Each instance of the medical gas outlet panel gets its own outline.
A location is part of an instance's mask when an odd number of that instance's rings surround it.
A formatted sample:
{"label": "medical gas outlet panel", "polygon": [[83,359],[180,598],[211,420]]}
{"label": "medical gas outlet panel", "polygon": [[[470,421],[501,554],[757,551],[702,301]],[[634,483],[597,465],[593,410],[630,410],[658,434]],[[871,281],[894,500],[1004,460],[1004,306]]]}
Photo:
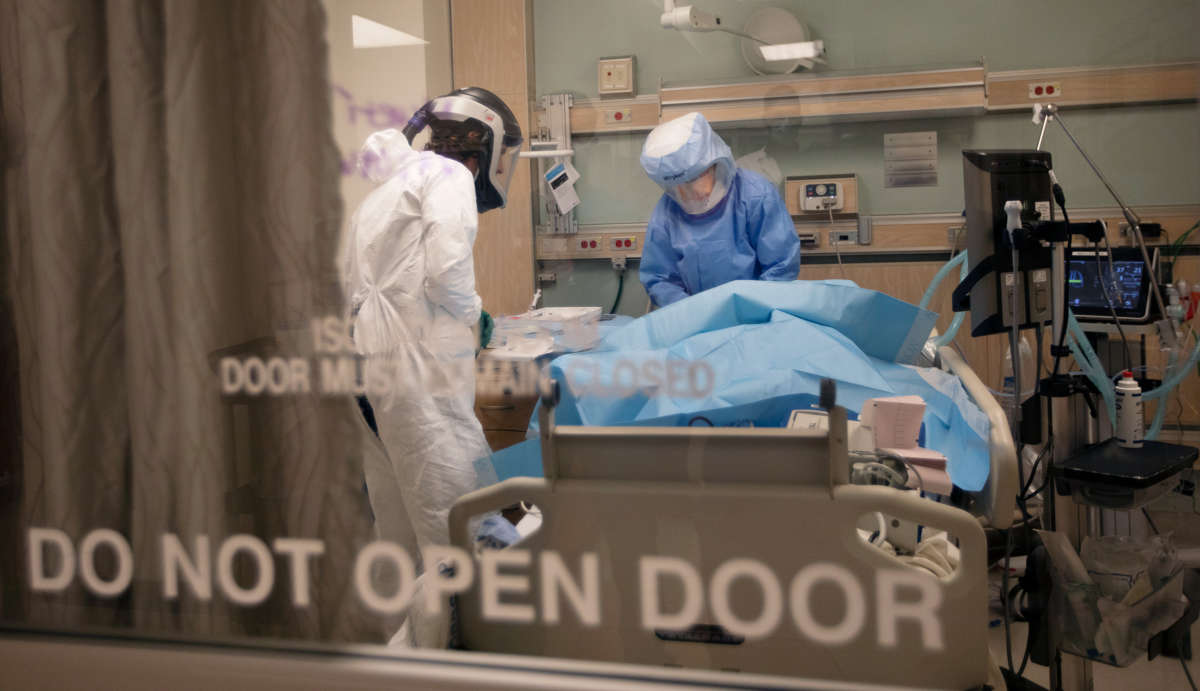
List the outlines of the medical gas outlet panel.
{"label": "medical gas outlet panel", "polygon": [[816,220],[823,216],[827,221],[830,210],[836,216],[855,215],[859,214],[857,180],[853,174],[821,176],[790,176],[785,181],[785,200],[790,214],[799,221]]}
{"label": "medical gas outlet panel", "polygon": [[845,195],[839,193],[839,186],[837,182],[827,183],[809,183],[804,186],[804,194],[800,197],[801,207],[804,211],[825,211],[831,209],[837,211],[844,209]]}
{"label": "medical gas outlet panel", "polygon": [[833,174],[835,175],[791,176],[786,179],[784,193],[786,206],[795,223],[803,247],[810,249],[834,248],[846,245],[866,245],[871,243],[870,225],[859,222],[859,211],[857,177],[852,174]]}

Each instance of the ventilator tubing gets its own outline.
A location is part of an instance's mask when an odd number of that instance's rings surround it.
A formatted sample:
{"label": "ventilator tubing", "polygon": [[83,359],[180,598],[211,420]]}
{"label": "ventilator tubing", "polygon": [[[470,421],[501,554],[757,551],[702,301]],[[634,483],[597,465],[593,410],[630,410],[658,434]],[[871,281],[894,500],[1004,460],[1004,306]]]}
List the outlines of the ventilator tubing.
{"label": "ventilator tubing", "polygon": [[[967,251],[963,250],[940,268],[931,281],[920,301],[919,307],[927,309],[940,283],[956,265],[960,265],[960,281],[966,278],[967,273]],[[936,347],[942,347],[952,342],[966,315],[966,312],[958,312],[954,317],[946,332],[933,339]]]}
{"label": "ventilator tubing", "polygon": [[964,250],[952,258],[940,268],[931,281],[929,285],[924,293],[918,306],[922,308],[927,308],[932,299],[937,288],[945,277],[955,266],[963,263],[966,258],[967,252]]}
{"label": "ventilator tubing", "polygon": [[[1142,395],[1143,401],[1164,398],[1175,388],[1179,385],[1200,360],[1200,338],[1196,344],[1187,360],[1182,367],[1174,368],[1176,360],[1176,350],[1172,349],[1163,382],[1160,386]],[[1145,436],[1147,440],[1155,440],[1161,430],[1167,406],[1165,400],[1158,404],[1154,419]]]}
{"label": "ventilator tubing", "polygon": [[1197,343],[1185,364],[1180,368],[1176,369],[1175,373],[1167,377],[1160,386],[1148,392],[1143,394],[1143,399],[1153,400],[1167,395],[1172,390],[1180,384],[1186,376],[1200,361],[1200,339]]}
{"label": "ventilator tubing", "polygon": [[[1144,439],[1151,440],[1156,440],[1160,432],[1165,419],[1166,410],[1168,406],[1166,401],[1160,401],[1157,405],[1156,412],[1151,425],[1144,435]],[[1168,362],[1164,374],[1164,380],[1169,379],[1177,359],[1176,349],[1171,349]],[[1143,404],[1145,400],[1145,395],[1143,392]]]}
{"label": "ventilator tubing", "polygon": [[[1105,402],[1110,420],[1115,421],[1115,394],[1112,383],[1098,365],[1099,360],[1071,311],[1067,310],[1068,328],[1072,337],[1067,341],[1071,351],[1084,373],[1100,392]],[[1176,354],[1172,351],[1162,385],[1141,395],[1144,400],[1153,400],[1164,397],[1177,387],[1200,360],[1200,338],[1183,367],[1175,368]],[[960,281],[967,276],[967,253],[965,249],[945,263],[934,276],[919,302],[919,307],[927,309],[939,285],[955,266],[960,266]],[[946,332],[934,339],[936,347],[942,347],[952,341],[965,316],[966,312],[958,312]],[[1164,421],[1166,405],[1159,405],[1145,439],[1156,439]]]}
{"label": "ventilator tubing", "polygon": [[1072,312],[1068,309],[1066,313],[1069,332],[1072,338],[1068,343],[1072,353],[1085,374],[1101,394],[1105,402],[1110,421],[1115,424],[1116,419],[1115,402],[1115,394],[1112,382],[1108,379],[1107,375],[1098,365],[1098,358],[1087,339]]}

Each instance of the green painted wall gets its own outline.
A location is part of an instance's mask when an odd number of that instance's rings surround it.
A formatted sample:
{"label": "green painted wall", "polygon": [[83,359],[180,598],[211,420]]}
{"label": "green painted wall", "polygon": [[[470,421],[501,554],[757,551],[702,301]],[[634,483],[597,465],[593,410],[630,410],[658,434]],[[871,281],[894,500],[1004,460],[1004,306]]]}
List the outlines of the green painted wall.
{"label": "green painted wall", "polygon": [[[1200,59],[1200,3],[1195,0],[1003,0],[838,0],[810,1],[694,0],[701,8],[720,13],[727,24],[739,28],[755,8],[768,5],[789,9],[827,44],[829,64],[821,70],[918,67],[968,63],[983,58],[991,70],[1094,65],[1125,65]],[[1023,112],[972,117],[806,126],[784,125],[721,130],[736,157],[764,148],[786,175],[854,172],[859,176],[861,208],[868,215],[960,211],[962,206],[961,150],[965,148],[1022,148],[1035,146],[1039,130]],[[638,93],[653,93],[661,80],[667,83],[708,82],[753,76],[739,54],[737,38],[723,33],[685,34],[658,27],[659,0],[533,0],[537,93],[571,92],[578,98],[595,98],[595,61],[602,56],[636,55]],[[1080,110],[1063,113],[1067,124],[1126,201],[1135,206],[1200,203],[1200,108],[1188,104]],[[577,212],[580,223],[644,223],[661,192],[643,173],[637,161],[644,135],[575,137],[575,164],[583,176],[577,188],[583,201]],[[883,134],[931,129],[939,134],[939,186],[889,190],[883,187]],[[546,305],[597,304],[616,295],[616,277],[606,262],[594,261],[547,263],[559,276],[558,282],[544,288]],[[1054,154],[1056,171],[1067,192],[1069,206],[1109,206],[1110,198],[1059,129],[1050,129],[1044,146]],[[639,315],[647,303],[631,262],[620,312]]]}

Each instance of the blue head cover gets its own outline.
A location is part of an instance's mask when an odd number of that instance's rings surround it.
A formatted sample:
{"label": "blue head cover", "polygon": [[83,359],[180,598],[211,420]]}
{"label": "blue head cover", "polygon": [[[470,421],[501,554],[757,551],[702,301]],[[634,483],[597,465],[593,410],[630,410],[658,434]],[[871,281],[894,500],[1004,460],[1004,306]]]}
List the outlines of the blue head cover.
{"label": "blue head cover", "polygon": [[679,185],[693,180],[715,165],[716,169],[715,192],[708,208],[720,202],[728,188],[736,168],[729,146],[713,131],[705,118],[699,112],[693,112],[662,124],[651,131],[644,144],[640,159],[641,165],[649,177],[664,189],[666,193],[679,202],[676,190]]}

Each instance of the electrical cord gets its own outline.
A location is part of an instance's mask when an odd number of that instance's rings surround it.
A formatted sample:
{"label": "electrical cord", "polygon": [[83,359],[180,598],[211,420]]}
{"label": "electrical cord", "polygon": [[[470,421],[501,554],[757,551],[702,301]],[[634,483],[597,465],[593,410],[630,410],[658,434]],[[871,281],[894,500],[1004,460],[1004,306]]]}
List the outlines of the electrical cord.
{"label": "electrical cord", "polygon": [[829,215],[830,229],[830,237],[832,240],[839,267],[839,271],[842,278],[846,279],[843,262],[840,253],[839,243],[837,239],[837,233],[834,231],[833,226],[834,220],[832,211],[833,211],[832,205],[825,205]]}
{"label": "electrical cord", "polygon": [[1053,446],[1053,438],[1050,438],[1047,443],[1031,465],[1029,477],[1027,481],[1022,487],[1020,495],[1023,501],[1032,497],[1027,493],[1035,480],[1038,467],[1042,461],[1048,454],[1052,452]]}
{"label": "electrical cord", "polygon": [[1191,674],[1185,661],[1182,656],[1179,659],[1184,672],[1187,678],[1189,684],[1192,691],[1198,691],[1197,686]]}
{"label": "electrical cord", "polygon": [[[1017,299],[1012,299],[1012,330],[1009,335],[1013,377],[1014,381],[1012,407],[1015,424],[1013,432],[1017,453],[1018,487],[1024,485],[1024,476],[1021,461],[1023,447],[1020,434],[1022,386],[1021,382],[1019,320],[1017,309]],[[1013,663],[1009,604],[1005,595],[1002,599],[1006,655],[1009,671],[1015,673],[1016,668]],[[1009,572],[1012,547],[1012,526],[1005,529],[1005,550],[1002,569],[1002,594],[1009,592]],[[1015,285],[1019,285],[1018,251],[1010,230],[1010,243],[1012,247],[1012,269]],[[1026,515],[1023,502],[1018,501],[1024,516]]]}
{"label": "electrical cord", "polygon": [[1148,511],[1144,506],[1141,510],[1144,516],[1148,522],[1151,528],[1155,535],[1160,535],[1159,531]]}
{"label": "electrical cord", "polygon": [[620,269],[618,272],[618,287],[615,299],[614,300],[613,305],[609,312],[615,314],[623,292],[623,288],[625,269]]}
{"label": "electrical cord", "polygon": [[1185,231],[1173,242],[1169,246],[1168,253],[1171,257],[1171,272],[1173,276],[1175,264],[1179,256],[1188,237],[1198,228],[1200,228],[1200,221],[1198,221]]}
{"label": "electrical cord", "polygon": [[1043,327],[1040,323],[1035,330],[1035,341],[1037,352],[1036,366],[1037,378],[1035,382],[1035,392],[1040,395],[1041,391],[1041,384],[1044,364],[1043,360],[1044,340]]}
{"label": "electrical cord", "polygon": [[[1015,673],[1016,668],[1013,663],[1009,607],[1006,595],[1001,602],[1004,612],[1003,620],[1006,655],[1009,671]],[[1011,536],[1011,528],[1005,530],[1005,550],[1002,568],[1002,592],[1006,594],[1009,590],[1009,570],[1012,545]]]}
{"label": "electrical cord", "polygon": [[1176,405],[1178,406],[1178,412],[1176,417],[1177,421],[1176,425],[1178,435],[1177,442],[1182,443],[1184,435],[1184,430],[1182,422],[1182,418],[1184,413],[1184,408],[1181,389],[1177,389],[1177,392],[1175,398]]}
{"label": "electrical cord", "polygon": [[[900,473],[884,464],[872,461],[852,464],[852,476],[864,482],[855,484],[884,484],[897,488],[903,488],[905,484],[905,478]],[[884,483],[872,482],[875,478],[882,479]]]}
{"label": "electrical cord", "polygon": [[909,472],[916,476],[918,485],[918,490],[923,497],[926,491],[923,483],[923,479],[917,471],[911,462],[894,454],[880,454],[877,449],[876,453],[879,458],[892,460],[903,464]]}
{"label": "electrical cord", "polygon": [[[1063,294],[1063,317],[1057,345],[1055,351],[1052,378],[1057,378],[1059,371],[1062,350],[1064,346],[1067,332],[1067,312],[1069,308],[1069,300],[1068,291],[1064,285]],[[1054,198],[1063,214],[1064,220],[1069,225],[1069,216],[1065,207],[1065,195],[1060,185],[1056,181],[1052,186],[1052,193]],[[1069,256],[1072,248],[1073,235],[1068,232],[1065,256]]]}
{"label": "electrical cord", "polygon": [[[1105,300],[1122,341],[1125,370],[1129,370],[1132,360],[1128,341],[1110,296],[1107,283],[1102,276],[1102,266],[1100,261],[1099,244],[1098,242],[1094,244],[1096,254],[1097,270]],[[1104,230],[1104,241],[1109,263],[1109,281],[1114,275],[1112,264],[1112,249],[1108,237],[1107,226],[1101,220],[1101,225]]]}
{"label": "electrical cord", "polygon": [[[1153,265],[1146,247],[1141,227],[1141,219],[1122,200],[1111,185],[1075,138],[1056,110],[1054,116],[1061,128],[1078,152],[1093,171],[1117,204],[1126,220],[1133,238],[1140,252],[1147,271],[1153,273]],[[1167,306],[1163,299],[1162,294],[1157,281],[1151,281],[1152,296],[1157,303],[1161,312],[1165,315]]]}

